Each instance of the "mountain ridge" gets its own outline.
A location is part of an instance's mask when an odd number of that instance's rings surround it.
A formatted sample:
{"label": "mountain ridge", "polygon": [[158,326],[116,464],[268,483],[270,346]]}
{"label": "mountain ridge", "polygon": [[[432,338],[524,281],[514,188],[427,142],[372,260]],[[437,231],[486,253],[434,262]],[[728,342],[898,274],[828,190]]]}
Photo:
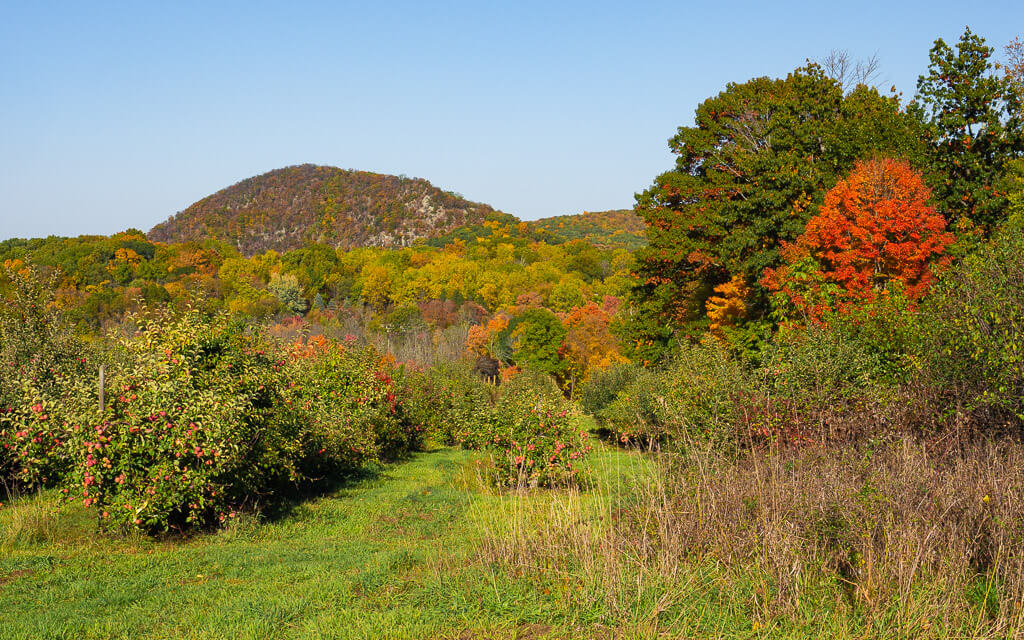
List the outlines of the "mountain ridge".
{"label": "mountain ridge", "polygon": [[199,200],[150,230],[147,235],[151,240],[169,243],[216,238],[234,245],[243,255],[252,255],[273,249],[280,252],[298,248],[312,241],[345,249],[367,246],[394,247],[407,246],[420,239],[428,239],[464,225],[478,223],[495,210],[490,205],[468,201],[459,195],[436,187],[426,180],[312,164],[303,164],[280,168],[242,180]]}

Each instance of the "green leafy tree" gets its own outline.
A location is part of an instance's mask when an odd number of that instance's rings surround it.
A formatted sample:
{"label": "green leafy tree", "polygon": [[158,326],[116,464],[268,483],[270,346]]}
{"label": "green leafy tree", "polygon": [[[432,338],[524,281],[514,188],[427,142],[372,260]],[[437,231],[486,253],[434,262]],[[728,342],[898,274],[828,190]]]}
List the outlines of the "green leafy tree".
{"label": "green leafy tree", "polygon": [[298,282],[298,278],[293,274],[282,274],[274,272],[271,276],[268,288],[290,312],[297,314],[304,313],[308,306],[306,300],[302,298],[302,292]]}
{"label": "green leafy tree", "polygon": [[967,28],[954,49],[939,38],[930,51],[929,75],[919,77],[917,85],[918,93],[914,107],[927,121],[930,139],[929,164],[936,175],[933,184],[935,202],[949,220],[975,223],[989,231],[1005,217],[1006,193],[999,183],[1006,170],[1006,162],[1024,153],[1024,132],[1018,92],[1010,78],[995,74],[991,47],[985,46],[985,40]]}
{"label": "green leafy tree", "polygon": [[884,97],[874,89],[861,85],[845,95],[839,82],[827,76],[818,65],[810,64],[781,79],[759,78],[729,86],[697,107],[695,126],[681,127],[668,144],[677,157],[675,168],[657,177],[651,187],[637,196],[637,211],[646,221],[649,245],[637,253],[636,282],[630,311],[641,318],[622,342],[632,356],[651,360],[667,342],[672,330],[699,331],[706,329],[705,304],[716,287],[739,276],[750,285],[752,299],[746,302],[749,318],[763,318],[768,310],[768,299],[757,281],[765,269],[779,265],[781,243],[795,241],[821,202],[825,192],[862,157],[882,151],[913,160],[923,155],[920,123],[901,108],[897,97]]}
{"label": "green leafy tree", "polygon": [[566,329],[557,316],[549,310],[541,308],[534,308],[526,311],[514,318],[498,337],[499,344],[507,345],[506,358],[518,365],[554,375],[560,375],[566,370],[567,364],[563,359],[560,350],[566,335]]}
{"label": "green leafy tree", "polygon": [[[1016,207],[1007,221],[985,244],[950,270],[922,306],[924,346],[921,350],[925,380],[929,378],[942,393],[941,399],[950,415],[969,416],[981,427],[992,430],[1015,424],[1018,430],[1024,423],[1024,310],[1020,302],[1024,297],[1024,208]],[[1024,181],[1017,177],[1014,201],[1018,202]]]}
{"label": "green leafy tree", "polygon": [[341,266],[335,248],[320,244],[312,244],[283,254],[281,262],[288,272],[296,274],[300,283],[307,291],[316,292],[323,290],[329,281],[330,275]]}

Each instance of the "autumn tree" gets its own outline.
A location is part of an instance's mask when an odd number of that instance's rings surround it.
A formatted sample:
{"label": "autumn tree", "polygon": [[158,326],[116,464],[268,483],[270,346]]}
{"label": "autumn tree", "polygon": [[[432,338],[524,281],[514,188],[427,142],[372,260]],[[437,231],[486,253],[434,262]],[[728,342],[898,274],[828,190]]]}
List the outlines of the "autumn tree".
{"label": "autumn tree", "polygon": [[459,320],[458,308],[452,300],[429,299],[420,301],[418,304],[421,314],[424,320],[429,326],[444,329],[458,322]]}
{"label": "autumn tree", "polygon": [[587,300],[589,288],[582,280],[574,276],[566,276],[552,286],[548,299],[548,306],[553,310],[560,313],[568,312],[572,309],[584,304]]}
{"label": "autumn tree", "polygon": [[477,356],[491,356],[495,351],[495,343],[499,335],[509,326],[509,319],[507,315],[500,313],[494,316],[485,324],[474,325],[469,328],[466,343],[466,350]]}
{"label": "autumn tree", "polygon": [[821,211],[808,222],[806,229],[796,243],[785,248],[788,264],[780,269],[768,269],[763,282],[771,290],[780,293],[795,307],[818,319],[826,308],[846,305],[853,302],[871,302],[895,280],[910,300],[920,299],[934,279],[930,264],[943,255],[955,238],[946,229],[946,220],[928,203],[931,193],[918,172],[906,161],[884,158],[859,162],[851,174],[827,193]]}
{"label": "autumn tree", "polygon": [[363,279],[362,288],[362,299],[368,304],[376,309],[384,309],[391,301],[392,289],[390,273],[387,268],[379,264],[368,264],[363,269],[361,274]]}
{"label": "autumn tree", "polygon": [[131,248],[122,247],[115,250],[113,259],[107,267],[113,279],[122,284],[126,284],[132,280],[142,261],[142,257],[135,251]]}
{"label": "autumn tree", "polygon": [[730,281],[715,287],[713,296],[709,297],[705,305],[711,333],[720,338],[726,337],[724,331],[726,327],[734,326],[745,317],[747,309],[746,300],[749,295],[749,288],[742,276],[734,276]]}
{"label": "autumn tree", "polygon": [[609,297],[601,307],[594,302],[590,302],[571,311],[564,320],[566,331],[561,353],[567,364],[567,373],[573,388],[577,382],[587,381],[592,372],[602,370],[627,360],[619,353],[617,341],[610,331],[610,325],[618,306],[618,300]]}
{"label": "autumn tree", "polygon": [[758,282],[765,269],[781,265],[781,243],[795,241],[819,206],[824,193],[863,156],[882,151],[915,158],[922,153],[920,124],[902,109],[897,98],[882,96],[874,89],[862,85],[845,94],[840,82],[827,76],[819,66],[811,63],[782,79],[760,78],[727,86],[726,90],[697,107],[695,126],[681,127],[668,144],[677,157],[675,169],[658,176],[651,187],[637,197],[637,211],[646,221],[649,245],[637,253],[636,285],[623,336],[624,342],[640,360],[652,360],[674,332],[699,332],[707,328],[706,302],[716,287],[739,277],[750,286],[750,299],[744,302],[748,318],[763,318],[769,310],[768,299]]}
{"label": "autumn tree", "polygon": [[1004,218],[1006,205],[1006,193],[1000,186],[1006,163],[1024,152],[1024,120],[1020,111],[1020,95],[1010,78],[994,73],[993,49],[967,28],[954,49],[939,38],[930,51],[929,74],[918,78],[915,108],[928,123],[930,146],[928,157],[930,168],[936,175],[933,181],[935,199],[940,210],[950,221],[975,224],[989,231]]}

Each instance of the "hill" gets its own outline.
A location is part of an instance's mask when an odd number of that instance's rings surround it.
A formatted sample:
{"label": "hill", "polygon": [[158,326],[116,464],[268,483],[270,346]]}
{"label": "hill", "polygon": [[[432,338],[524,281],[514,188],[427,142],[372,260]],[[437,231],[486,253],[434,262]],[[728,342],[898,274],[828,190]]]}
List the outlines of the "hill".
{"label": "hill", "polygon": [[610,210],[597,212],[584,212],[580,214],[558,216],[536,220],[531,224],[535,229],[568,240],[584,239],[599,248],[606,249],[623,248],[634,250],[646,244],[645,223],[631,210]]}
{"label": "hill", "polygon": [[233,244],[243,254],[252,255],[272,249],[281,252],[299,248],[311,242],[322,243],[346,249],[362,246],[398,247],[407,246],[419,239],[432,238],[464,225],[477,223],[494,210],[488,205],[468,201],[456,194],[444,191],[421,179],[306,164],[279,169],[247,179],[200,200],[151,230],[148,235],[151,240],[168,243],[194,241],[214,238]]}

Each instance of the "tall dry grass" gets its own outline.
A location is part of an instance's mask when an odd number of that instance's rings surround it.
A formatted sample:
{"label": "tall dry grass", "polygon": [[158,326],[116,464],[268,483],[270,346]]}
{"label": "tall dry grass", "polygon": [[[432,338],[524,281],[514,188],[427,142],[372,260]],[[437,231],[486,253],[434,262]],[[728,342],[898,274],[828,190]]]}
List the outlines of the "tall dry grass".
{"label": "tall dry grass", "polygon": [[753,450],[732,455],[708,451],[662,454],[649,466],[638,460],[631,469],[601,469],[602,482],[592,491],[569,491],[539,499],[510,496],[503,500],[504,522],[488,530],[483,558],[517,572],[580,577],[607,601],[607,608],[621,618],[658,620],[690,597],[708,566],[727,589],[749,594],[744,603],[751,616],[767,621],[806,618],[824,601],[832,611],[879,635],[1013,637],[1024,634],[1024,447],[1014,442],[980,443],[935,454],[936,447],[907,439],[889,443],[828,449]]}
{"label": "tall dry grass", "polygon": [[2,502],[6,504],[3,516],[0,520],[0,552],[25,546],[50,543],[54,540],[57,532],[58,506],[52,498],[38,493],[23,497],[12,496],[0,490],[0,496],[5,498]]}

